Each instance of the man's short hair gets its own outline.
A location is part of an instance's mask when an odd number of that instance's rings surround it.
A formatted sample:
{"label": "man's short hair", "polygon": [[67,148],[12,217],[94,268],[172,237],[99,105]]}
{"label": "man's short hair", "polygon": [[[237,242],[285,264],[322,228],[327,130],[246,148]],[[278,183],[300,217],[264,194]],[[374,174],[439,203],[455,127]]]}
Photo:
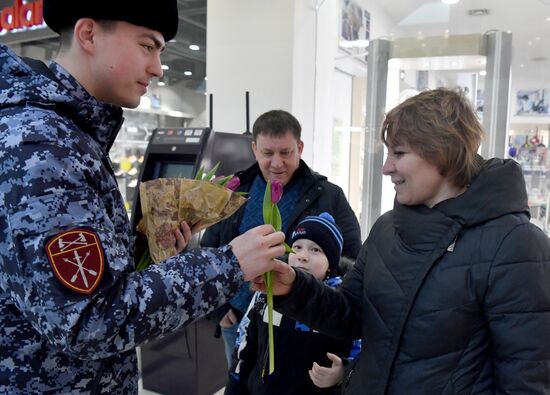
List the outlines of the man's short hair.
{"label": "man's short hair", "polygon": [[279,137],[290,131],[297,140],[300,141],[301,137],[301,126],[297,119],[291,114],[283,110],[271,110],[259,116],[254,123],[253,128],[253,138],[255,142],[259,134]]}
{"label": "man's short hair", "polygon": [[46,23],[51,29],[58,33],[65,29],[73,27],[80,18],[90,18],[95,20],[122,21],[154,30],[160,32],[167,42],[176,36],[179,21],[178,16],[177,0],[159,0],[155,1],[137,0],[43,0],[43,16]]}

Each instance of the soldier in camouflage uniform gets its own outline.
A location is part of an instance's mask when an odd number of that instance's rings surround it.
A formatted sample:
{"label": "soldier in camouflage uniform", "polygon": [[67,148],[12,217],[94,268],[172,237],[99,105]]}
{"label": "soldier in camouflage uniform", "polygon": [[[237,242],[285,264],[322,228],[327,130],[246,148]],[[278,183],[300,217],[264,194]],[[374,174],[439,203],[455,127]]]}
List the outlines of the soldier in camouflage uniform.
{"label": "soldier in camouflage uniform", "polygon": [[[132,238],[123,202],[106,154],[122,123],[121,106],[136,107],[152,76],[161,76],[160,54],[165,42],[175,35],[178,22],[176,0],[158,0],[154,5],[144,1],[118,0],[109,4],[104,0],[82,2],[44,0],[45,21],[57,32],[69,27],[69,44],[63,44],[57,60],[48,67],[41,62],[19,58],[5,46],[0,47],[0,394],[68,393],[73,394],[137,394],[136,346],[169,333],[218,307],[241,286],[243,278],[249,280],[268,268],[276,267],[271,258],[283,254],[283,234],[266,225],[254,229],[218,249],[203,249],[176,256],[138,273],[134,271]],[[182,251],[191,234],[189,226],[182,225],[183,235],[177,231],[177,248]]]}

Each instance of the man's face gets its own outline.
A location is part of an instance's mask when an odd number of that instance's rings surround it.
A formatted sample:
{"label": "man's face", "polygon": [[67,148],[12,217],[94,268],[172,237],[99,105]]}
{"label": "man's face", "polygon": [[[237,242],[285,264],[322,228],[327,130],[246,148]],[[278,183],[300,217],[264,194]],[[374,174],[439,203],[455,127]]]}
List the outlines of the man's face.
{"label": "man's face", "polygon": [[153,77],[161,77],[163,72],[161,67],[160,54],[164,48],[165,43],[162,34],[154,30],[124,22],[117,22],[113,30],[106,30],[99,28],[98,32],[94,38],[96,46],[95,56],[91,58],[91,72],[95,81],[91,81],[92,94],[100,101],[124,107],[134,108],[139,105],[141,96],[147,92],[147,88]]}
{"label": "man's face", "polygon": [[252,148],[260,169],[265,180],[279,180],[284,186],[288,183],[299,166],[301,156],[303,149],[303,142],[296,139],[292,133],[289,131],[281,136],[271,136],[264,134],[259,134],[255,142],[252,142]]}

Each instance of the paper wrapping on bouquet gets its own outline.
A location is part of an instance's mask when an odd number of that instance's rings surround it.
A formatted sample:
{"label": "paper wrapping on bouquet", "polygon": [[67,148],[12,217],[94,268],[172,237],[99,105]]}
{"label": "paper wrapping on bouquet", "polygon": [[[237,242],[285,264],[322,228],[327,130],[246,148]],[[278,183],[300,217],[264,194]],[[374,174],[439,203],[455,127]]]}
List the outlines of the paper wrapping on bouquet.
{"label": "paper wrapping on bouquet", "polygon": [[147,236],[149,250],[152,260],[157,263],[176,254],[174,231],[178,228],[181,221],[185,220],[191,227],[200,221],[200,230],[204,229],[228,217],[245,203],[247,199],[229,189],[207,181],[178,178],[161,178],[140,183],[140,198],[143,217],[138,226],[138,230]]}

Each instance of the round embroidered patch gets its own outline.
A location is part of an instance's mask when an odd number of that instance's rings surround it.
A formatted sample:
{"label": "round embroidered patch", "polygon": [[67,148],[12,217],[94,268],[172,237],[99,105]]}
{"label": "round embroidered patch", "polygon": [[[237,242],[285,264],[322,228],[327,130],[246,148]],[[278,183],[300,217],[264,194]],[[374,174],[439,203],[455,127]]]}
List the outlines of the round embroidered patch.
{"label": "round embroidered patch", "polygon": [[55,275],[62,284],[73,290],[84,294],[88,294],[92,293],[99,283],[103,275],[105,262],[104,253],[99,240],[97,233],[89,229],[83,228],[76,228],[58,234],[53,237],[46,243],[45,248],[46,253]]}

